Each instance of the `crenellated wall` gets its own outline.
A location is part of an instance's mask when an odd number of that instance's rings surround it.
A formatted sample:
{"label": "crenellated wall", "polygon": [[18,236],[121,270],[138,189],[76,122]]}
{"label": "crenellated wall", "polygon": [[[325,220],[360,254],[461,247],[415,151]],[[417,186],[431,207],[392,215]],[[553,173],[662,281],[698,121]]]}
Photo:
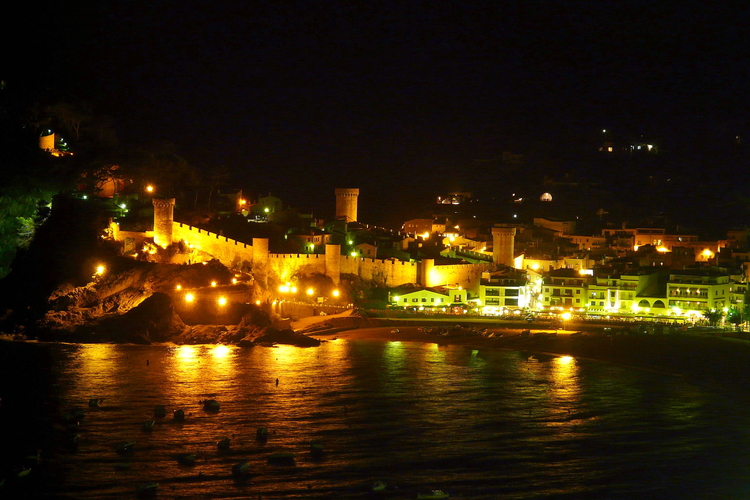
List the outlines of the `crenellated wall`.
{"label": "crenellated wall", "polygon": [[340,272],[343,274],[355,274],[366,280],[373,280],[388,286],[396,286],[408,283],[418,283],[418,266],[416,263],[394,260],[386,260],[357,257],[352,257],[348,255],[343,255],[340,259]]}
{"label": "crenellated wall", "polygon": [[211,255],[227,266],[231,267],[235,267],[243,261],[249,264],[254,261],[253,246],[198,228],[183,223],[173,222],[172,237],[174,241],[182,241],[196,249]]}
{"label": "crenellated wall", "polygon": [[[426,259],[421,263],[410,262],[393,259],[384,260],[340,255],[340,245],[327,245],[326,254],[273,254],[268,251],[268,240],[264,238],[254,238],[252,245],[244,243],[186,224],[174,222],[172,229],[172,241],[181,241],[198,251],[212,256],[230,268],[245,266],[265,270],[267,274],[281,281],[290,280],[294,275],[325,274],[338,284],[341,274],[355,274],[366,280],[372,280],[385,286],[392,287],[410,283],[419,283],[425,286],[436,286],[446,284],[458,284],[466,288],[474,288],[481,276],[481,272],[490,268],[490,264],[471,264],[436,266],[433,259]],[[135,236],[113,228],[113,238],[119,242]]]}

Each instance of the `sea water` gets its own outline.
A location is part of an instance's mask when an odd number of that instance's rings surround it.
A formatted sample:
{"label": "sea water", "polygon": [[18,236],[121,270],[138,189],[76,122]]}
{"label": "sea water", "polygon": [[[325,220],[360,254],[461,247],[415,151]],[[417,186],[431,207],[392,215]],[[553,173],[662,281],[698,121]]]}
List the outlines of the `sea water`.
{"label": "sea water", "polygon": [[[342,499],[353,498],[415,499],[418,492],[439,489],[461,499],[735,499],[750,497],[750,421],[747,398],[741,390],[697,385],[678,376],[568,357],[425,343],[369,340],[333,340],[317,348],[277,347],[85,345],[4,342],[0,347],[0,421],[4,436],[0,477],[7,478],[0,492],[9,497],[66,495],[72,498],[135,498],[139,484],[158,482],[158,498]],[[143,422],[153,417],[155,405],[165,405],[167,416],[158,418],[151,433],[142,429]],[[294,465],[267,461],[274,452],[294,452]],[[62,417],[75,406],[86,412],[77,427]],[[249,474],[242,478],[232,477],[233,464],[249,461]],[[182,453],[196,454],[196,465],[181,465],[176,459]],[[27,464],[39,453],[28,477],[17,479],[23,463]],[[217,399],[220,411],[205,411],[201,400]],[[117,444],[134,441],[132,453],[117,453]],[[219,450],[216,443],[225,436],[232,440],[229,450]],[[385,493],[372,493],[375,480],[389,485]],[[257,428],[268,428],[268,440],[256,440]],[[322,443],[323,454],[310,453],[311,441]],[[184,409],[185,421],[173,421],[172,411]]]}

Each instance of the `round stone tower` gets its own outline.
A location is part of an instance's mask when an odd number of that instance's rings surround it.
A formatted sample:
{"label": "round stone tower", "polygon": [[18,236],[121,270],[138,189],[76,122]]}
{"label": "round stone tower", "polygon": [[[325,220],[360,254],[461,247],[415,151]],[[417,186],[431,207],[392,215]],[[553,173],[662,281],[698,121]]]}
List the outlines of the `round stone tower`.
{"label": "round stone tower", "polygon": [[493,245],[493,261],[495,265],[505,265],[510,267],[514,267],[514,259],[515,255],[514,250],[514,239],[516,232],[516,228],[512,227],[492,227]]}
{"label": "round stone tower", "polygon": [[162,198],[152,198],[154,209],[154,243],[164,248],[168,246],[172,243],[173,233],[173,212],[175,204],[175,198],[166,199]]}
{"label": "round stone tower", "polygon": [[359,188],[335,188],[336,204],[336,219],[348,222],[353,222],[357,220],[357,204],[359,192]]}

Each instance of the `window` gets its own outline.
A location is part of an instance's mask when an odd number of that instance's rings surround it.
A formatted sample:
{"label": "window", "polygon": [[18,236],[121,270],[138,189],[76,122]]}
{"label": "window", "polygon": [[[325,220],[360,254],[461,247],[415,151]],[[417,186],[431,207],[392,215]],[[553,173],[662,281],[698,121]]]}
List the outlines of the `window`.
{"label": "window", "polygon": [[459,295],[455,295],[453,299],[454,302],[461,302],[462,300],[461,296]]}
{"label": "window", "polygon": [[414,303],[418,302],[420,300],[417,298],[413,298],[412,301]]}
{"label": "window", "polygon": [[422,298],[421,301],[422,302],[427,302],[427,299],[426,298]]}

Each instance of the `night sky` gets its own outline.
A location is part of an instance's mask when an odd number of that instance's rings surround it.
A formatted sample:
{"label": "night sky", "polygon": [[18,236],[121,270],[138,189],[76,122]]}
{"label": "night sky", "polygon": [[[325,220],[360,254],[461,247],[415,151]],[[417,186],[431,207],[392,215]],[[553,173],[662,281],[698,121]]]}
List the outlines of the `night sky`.
{"label": "night sky", "polygon": [[[715,160],[716,149],[747,130],[750,78],[747,10],[673,2],[449,2],[218,1],[210,2],[135,1],[34,3],[17,21],[27,30],[16,44],[27,59],[5,79],[32,88],[48,85],[66,98],[90,101],[99,113],[114,117],[122,143],[136,145],[169,140],[196,167],[226,165],[249,192],[272,192],[302,209],[333,210],[333,187],[361,187],[361,218],[430,200],[445,190],[471,190],[485,195],[503,192],[523,181],[538,182],[542,174],[586,176],[586,168],[601,171],[602,166],[577,167],[577,153],[596,146],[603,128],[626,137],[653,137],[672,162],[664,168],[693,175],[710,163],[713,177],[739,176],[737,162]],[[503,152],[547,152],[528,172],[505,172],[496,162]]]}

